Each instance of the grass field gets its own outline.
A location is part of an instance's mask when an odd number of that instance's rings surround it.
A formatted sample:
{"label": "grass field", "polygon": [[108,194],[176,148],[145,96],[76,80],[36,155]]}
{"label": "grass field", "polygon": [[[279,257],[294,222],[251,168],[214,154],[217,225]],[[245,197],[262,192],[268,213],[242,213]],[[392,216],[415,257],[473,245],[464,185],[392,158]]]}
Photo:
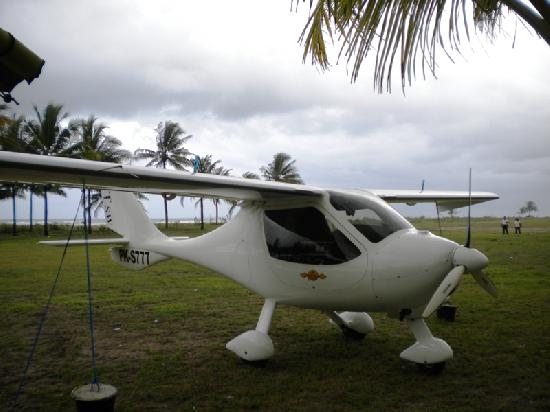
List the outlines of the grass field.
{"label": "grass field", "polygon": [[[454,324],[431,317],[428,322],[434,334],[446,340],[454,350],[454,358],[439,377],[418,373],[415,367],[399,360],[399,352],[414,342],[405,324],[381,314],[372,314],[377,329],[362,342],[349,341],[319,312],[281,306],[275,312],[270,332],[277,352],[264,369],[244,364],[224,348],[226,341],[255,326],[263,302],[258,296],[205,269],[180,261],[167,261],[140,272],[128,271],[109,260],[106,246],[91,246],[97,350],[98,380],[117,386],[120,392],[117,402],[117,411],[195,410],[344,411],[348,410],[397,411],[493,410],[516,411],[550,410],[550,219],[524,219],[524,235],[499,235],[498,219],[474,219],[472,243],[491,259],[487,271],[500,291],[497,301],[486,294],[466,275],[452,301],[459,307]],[[62,411],[75,409],[69,396],[72,387],[89,382],[91,374],[86,305],[86,281],[83,248],[72,248],[68,253],[18,410]],[[41,237],[24,233],[14,238],[5,226],[0,232],[0,409],[5,411],[12,402],[36,329],[37,323],[57,269],[62,249],[35,245]],[[443,220],[443,235],[462,243],[464,236],[464,219]],[[197,234],[195,225],[180,225],[169,229],[170,234]],[[438,232],[437,220],[414,220],[415,226]],[[64,227],[52,231],[51,239],[65,236]],[[105,237],[104,230],[95,236]]]}

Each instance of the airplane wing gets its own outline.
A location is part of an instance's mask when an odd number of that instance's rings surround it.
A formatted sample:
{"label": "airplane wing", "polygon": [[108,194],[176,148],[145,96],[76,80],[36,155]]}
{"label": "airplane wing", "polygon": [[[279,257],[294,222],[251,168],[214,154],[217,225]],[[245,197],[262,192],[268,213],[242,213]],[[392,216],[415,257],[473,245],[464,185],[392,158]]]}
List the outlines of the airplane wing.
{"label": "airplane wing", "polygon": [[[325,189],[309,186],[205,174],[191,174],[179,171],[66,158],[0,151],[0,181],[44,184],[55,183],[70,187],[80,187],[84,185],[91,188],[162,194],[163,193],[174,193],[179,195],[213,197],[240,200],[262,200],[293,197],[298,198],[315,198],[324,195]],[[469,202],[469,192],[449,191],[381,190],[367,190],[390,203],[406,203],[410,205],[423,202],[435,202],[441,211],[467,206]],[[472,192],[471,196],[472,204],[498,199],[497,194],[486,192]]]}
{"label": "airplane wing", "polygon": [[187,172],[92,161],[0,151],[0,181],[9,182],[38,183],[54,183],[70,187],[81,187],[85,185],[92,188],[151,193],[174,193],[180,195],[214,197],[241,200],[257,200],[287,197],[320,197],[324,193],[323,189],[308,186],[205,174],[191,174]]}
{"label": "airplane wing", "polygon": [[[373,190],[369,189],[370,192],[378,196],[389,203],[405,203],[412,206],[418,203],[435,203],[440,211],[444,211],[468,206],[470,201],[470,193],[467,191],[441,191],[393,190]],[[489,192],[471,192],[471,205],[500,198],[497,194]]]}

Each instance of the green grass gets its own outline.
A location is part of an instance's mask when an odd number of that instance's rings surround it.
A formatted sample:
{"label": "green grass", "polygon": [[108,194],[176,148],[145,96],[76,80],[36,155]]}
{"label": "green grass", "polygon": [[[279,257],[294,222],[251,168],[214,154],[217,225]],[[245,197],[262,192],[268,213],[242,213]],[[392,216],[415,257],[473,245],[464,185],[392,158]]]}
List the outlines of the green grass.
{"label": "green grass", "polygon": [[[467,275],[452,300],[459,307],[456,323],[447,323],[431,317],[428,322],[434,334],[446,340],[454,349],[454,358],[439,377],[419,374],[414,367],[400,360],[398,354],[414,341],[405,324],[381,314],[373,314],[377,329],[362,342],[347,341],[320,312],[281,306],[276,309],[270,333],[277,351],[265,368],[254,368],[239,361],[225,349],[225,342],[255,326],[262,304],[261,298],[212,272],[182,261],[167,261],[140,272],[129,271],[109,260],[106,246],[90,247],[93,277],[98,379],[118,387],[117,410],[261,410],[290,411],[347,410],[399,411],[490,410],[550,410],[550,219],[524,219],[525,234],[500,236],[498,219],[474,219],[472,244],[487,254],[491,262],[487,271],[501,293],[496,301],[482,291]],[[75,408],[69,397],[72,387],[89,382],[91,374],[86,305],[86,282],[83,248],[74,248],[69,251],[20,404],[20,410],[63,411]],[[35,245],[42,237],[22,232],[17,238],[0,229],[0,410],[7,409],[13,398],[63,249]],[[464,219],[444,219],[444,235],[462,243]],[[198,234],[195,224],[168,228],[171,235]],[[414,220],[415,226],[438,232],[437,220]],[[60,227],[52,231],[52,238],[64,237],[66,228]],[[97,234],[98,238],[108,235],[105,229]]]}

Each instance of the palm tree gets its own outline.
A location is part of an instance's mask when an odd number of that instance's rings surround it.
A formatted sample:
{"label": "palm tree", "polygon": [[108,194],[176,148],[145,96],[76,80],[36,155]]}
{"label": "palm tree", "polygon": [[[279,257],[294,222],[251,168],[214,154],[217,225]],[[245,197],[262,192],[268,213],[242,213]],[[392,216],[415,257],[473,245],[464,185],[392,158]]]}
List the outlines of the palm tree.
{"label": "palm tree", "polygon": [[531,200],[526,202],[525,206],[521,207],[519,211],[520,214],[525,214],[529,215],[526,217],[531,217],[531,212],[537,212],[538,210],[538,208],[535,202]]}
{"label": "palm tree", "polygon": [[[219,160],[212,162],[212,155],[207,155],[203,157],[198,156],[198,166],[197,173],[216,174],[216,170],[224,169],[220,166],[218,166],[221,161]],[[200,205],[201,230],[204,230],[204,198],[200,197],[196,204]],[[226,172],[229,173],[229,170]],[[215,205],[217,207],[216,202]]]}
{"label": "palm tree", "polygon": [[[120,163],[131,158],[131,153],[121,148],[122,144],[120,140],[112,136],[106,134],[107,125],[98,121],[98,119],[92,114],[86,119],[78,119],[74,120],[69,123],[69,128],[72,134],[77,140],[73,147],[74,152],[70,156],[90,160]],[[92,205],[99,206],[100,198],[98,194],[92,194],[90,188],[87,191],[87,209],[88,232],[91,233],[91,213]]]}
{"label": "palm tree", "polygon": [[[190,165],[191,161],[187,157],[191,153],[183,146],[193,135],[185,136],[185,132],[177,122],[165,121],[164,123],[160,122],[155,130],[156,134],[156,138],[157,150],[142,149],[138,149],[134,152],[134,156],[138,159],[150,159],[146,166],[154,166],[158,168],[166,169],[167,166],[171,166],[179,170],[186,170],[186,166]],[[167,202],[170,194],[163,195],[165,216],[165,228],[168,228],[168,217]]]}
{"label": "palm tree", "polygon": [[24,133],[29,139],[30,151],[36,154],[52,156],[68,156],[74,152],[75,148],[70,142],[71,134],[69,129],[62,126],[62,122],[68,117],[68,113],[62,113],[63,106],[50,103],[44,109],[42,113],[38,110],[37,106],[34,106],[34,111],[36,116],[36,120],[31,120],[26,122],[24,128]]}
{"label": "palm tree", "polygon": [[[469,38],[468,28],[474,25],[476,30],[486,34],[490,39],[501,33],[502,19],[506,9],[513,11],[540,36],[550,45],[550,7],[547,0],[528,0],[532,7],[521,0],[472,0],[473,13],[471,19],[466,14],[466,0],[317,0],[317,2],[310,1],[310,16],[302,33],[300,40],[304,46],[303,61],[310,55],[313,64],[317,64],[324,70],[330,67],[325,39],[326,33],[332,41],[334,36],[342,43],[338,56],[345,56],[348,62],[353,61],[351,73],[352,82],[356,80],[363,60],[371,55],[375,56],[374,78],[375,88],[382,93],[384,82],[389,92],[391,87],[391,74],[396,54],[400,61],[402,88],[406,82],[410,85],[415,74],[417,53],[420,53],[423,75],[427,64],[428,70],[435,75],[436,63],[436,51],[439,46],[449,56],[448,49],[459,51],[460,33],[465,28],[466,37]],[[449,24],[442,34],[443,20],[449,18]]]}
{"label": "palm tree", "polygon": [[[231,169],[227,169],[222,166],[219,167],[215,169],[214,168],[213,174],[219,175],[222,176],[229,176],[231,171]],[[218,198],[212,198],[212,201],[214,205],[215,209],[215,223],[217,226],[218,222],[218,208],[220,203],[220,199]]]}
{"label": "palm tree", "polygon": [[2,184],[0,187],[0,200],[3,200],[11,198],[12,200],[12,233],[14,236],[17,234],[16,211],[16,198],[24,198],[24,186],[16,184]]}
{"label": "palm tree", "polygon": [[248,171],[242,174],[242,176],[243,178],[248,179],[254,179],[259,180],[260,178],[260,176],[258,174],[251,172]]}
{"label": "palm tree", "polygon": [[[62,113],[63,106],[49,103],[41,113],[35,105],[34,108],[36,119],[25,122],[23,132],[28,142],[27,151],[36,154],[52,156],[67,156],[73,153],[75,149],[70,143],[71,134],[69,129],[62,126],[61,122],[68,117],[68,113]],[[56,185],[47,184],[43,186],[44,206],[44,235],[48,237],[48,202],[47,193],[50,192],[66,196],[65,192]]]}
{"label": "palm tree", "polygon": [[275,154],[273,158],[273,161],[266,166],[262,166],[260,170],[265,180],[271,181],[275,181],[298,184],[302,184],[303,181],[299,174],[295,165],[296,160],[291,160],[291,156],[285,153],[280,152]]}
{"label": "palm tree", "polygon": [[[23,116],[15,117],[9,119],[2,125],[0,125],[0,149],[15,152],[25,152],[29,151],[29,142],[24,133],[25,118]],[[33,232],[33,203],[34,185],[25,186],[19,186],[18,192],[27,189],[30,191],[29,203],[30,201],[29,214],[29,230]]]}
{"label": "palm tree", "polygon": [[25,121],[24,116],[9,118],[0,128],[0,149],[3,150],[15,152],[25,152],[28,148],[28,141],[23,133]]}
{"label": "palm tree", "polygon": [[120,163],[131,158],[131,152],[121,148],[122,144],[120,140],[112,136],[106,134],[107,125],[101,122],[92,114],[86,119],[77,119],[70,122],[69,127],[73,135],[79,140],[73,147],[75,156],[83,159],[116,163]]}

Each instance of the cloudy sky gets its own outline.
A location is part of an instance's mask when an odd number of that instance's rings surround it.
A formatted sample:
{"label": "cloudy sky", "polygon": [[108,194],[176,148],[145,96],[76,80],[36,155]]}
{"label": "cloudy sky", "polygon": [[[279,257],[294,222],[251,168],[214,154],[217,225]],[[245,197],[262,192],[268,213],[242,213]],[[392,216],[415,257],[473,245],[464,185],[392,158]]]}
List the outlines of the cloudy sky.
{"label": "cloudy sky", "polygon": [[[462,55],[454,54],[454,64],[440,52],[438,79],[420,77],[402,94],[399,81],[395,81],[393,94],[378,95],[373,91],[372,66],[365,63],[357,83],[351,84],[345,61],[334,62],[330,72],[322,72],[308,63],[302,63],[302,49],[297,41],[308,16],[307,3],[292,12],[290,0],[254,1],[40,1],[21,0],[0,2],[0,26],[11,33],[47,61],[41,76],[30,85],[20,84],[12,93],[21,102],[20,111],[32,117],[32,104],[42,108],[49,102],[61,103],[72,117],[85,117],[93,113],[110,126],[109,133],[121,139],[127,149],[154,148],[154,129],[160,121],[175,120],[193,137],[188,147],[192,153],[211,154],[238,175],[268,163],[276,151],[291,153],[306,183],[319,186],[355,188],[418,189],[425,178],[427,189],[467,189],[468,168],[473,168],[473,190],[498,192],[502,199],[474,207],[473,215],[512,215],[528,200],[535,200],[542,215],[550,215],[550,47],[526,30],[512,18],[506,20],[506,33],[493,43],[474,41],[463,44]],[[73,216],[75,203],[53,200],[52,218]],[[192,216],[196,213],[191,203],[183,210],[178,202],[171,202],[171,216]],[[434,207],[399,208],[408,215],[435,214]],[[160,202],[152,201],[148,207],[153,217],[162,217]],[[9,202],[1,202],[0,218],[10,218]],[[515,45],[512,37],[517,26]]]}

